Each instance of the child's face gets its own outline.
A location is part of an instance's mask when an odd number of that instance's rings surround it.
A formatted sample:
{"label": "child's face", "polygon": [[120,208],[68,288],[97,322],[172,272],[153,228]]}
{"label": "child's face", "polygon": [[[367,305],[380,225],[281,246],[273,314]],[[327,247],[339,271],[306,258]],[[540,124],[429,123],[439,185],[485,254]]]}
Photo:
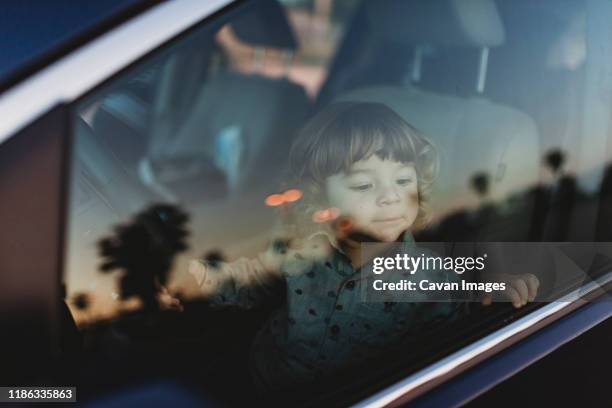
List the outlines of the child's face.
{"label": "child's face", "polygon": [[410,228],[416,219],[419,209],[417,176],[414,165],[400,162],[389,159],[383,160],[376,155],[371,155],[369,158],[355,162],[348,173],[336,174],[327,178],[326,183],[326,191],[329,205],[340,209],[340,214],[349,218],[352,223],[352,231],[365,234],[377,240],[385,242],[395,241],[402,233]]}

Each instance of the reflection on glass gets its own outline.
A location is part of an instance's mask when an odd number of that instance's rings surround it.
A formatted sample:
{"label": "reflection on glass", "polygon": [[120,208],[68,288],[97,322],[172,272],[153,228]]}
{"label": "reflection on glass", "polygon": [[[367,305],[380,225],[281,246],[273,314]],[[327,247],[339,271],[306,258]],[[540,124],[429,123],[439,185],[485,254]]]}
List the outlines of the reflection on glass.
{"label": "reflection on glass", "polygon": [[[424,242],[450,243],[608,240],[611,234],[610,170],[604,147],[582,125],[588,122],[586,70],[596,49],[587,47],[587,20],[584,3],[487,2],[481,13],[469,13],[475,19],[488,18],[468,33],[462,31],[463,2],[440,2],[447,12],[433,15],[428,2],[389,2],[268,0],[239,7],[219,20],[196,29],[93,93],[76,106],[66,269],[67,302],[90,347],[121,360],[133,350],[153,350],[162,370],[189,359],[190,375],[213,390],[216,378],[231,378],[247,390],[284,389],[332,376],[354,382],[377,365],[397,368],[429,356],[425,347],[471,333],[464,317],[479,316],[481,303],[455,300],[440,303],[362,302],[358,272],[363,265],[362,242],[398,245],[409,253]],[[518,288],[504,299],[523,307],[525,294],[549,287],[555,275],[535,282],[525,270],[511,276]],[[456,277],[429,270],[433,282],[449,282]],[[393,358],[393,352],[409,345],[405,359]],[[515,309],[508,305],[492,305],[507,315]]]}
{"label": "reflection on glass", "polygon": [[187,249],[186,239],[188,235],[186,228],[188,220],[188,215],[175,206],[167,205],[155,205],[137,214],[130,223],[115,227],[115,232],[113,236],[101,239],[98,244],[100,255],[103,261],[100,270],[106,273],[118,270],[123,271],[119,280],[120,298],[125,299],[136,297],[141,301],[145,311],[154,312],[159,310],[160,306],[158,298],[161,292],[161,288],[166,284],[173,261],[177,254]]}

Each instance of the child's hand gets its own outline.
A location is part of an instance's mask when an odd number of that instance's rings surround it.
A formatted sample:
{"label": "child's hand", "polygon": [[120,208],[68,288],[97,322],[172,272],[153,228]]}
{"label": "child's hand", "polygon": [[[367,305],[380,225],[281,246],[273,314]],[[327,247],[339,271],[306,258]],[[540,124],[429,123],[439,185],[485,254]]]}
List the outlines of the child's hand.
{"label": "child's hand", "polygon": [[[540,283],[538,279],[535,275],[529,273],[517,275],[505,274],[500,273],[492,276],[488,276],[488,281],[501,282],[506,283],[506,289],[501,295],[508,300],[510,300],[515,308],[519,308],[527,304],[527,302],[535,300]],[[493,300],[492,294],[487,294],[483,297],[482,304],[486,306],[491,304]]]}
{"label": "child's hand", "polygon": [[171,295],[165,286],[160,286],[160,290],[157,296],[160,306],[162,310],[166,310],[183,311],[184,309],[179,299],[176,298]]}

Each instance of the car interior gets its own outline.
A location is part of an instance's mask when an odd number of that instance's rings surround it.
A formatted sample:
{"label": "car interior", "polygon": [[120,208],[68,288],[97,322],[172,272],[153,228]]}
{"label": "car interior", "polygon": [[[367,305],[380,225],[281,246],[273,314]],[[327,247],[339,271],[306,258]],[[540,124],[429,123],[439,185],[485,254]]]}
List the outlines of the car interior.
{"label": "car interior", "polygon": [[[213,310],[187,271],[191,259],[230,260],[257,254],[266,246],[279,223],[279,211],[264,204],[267,197],[292,187],[283,183],[291,144],[304,124],[318,111],[336,101],[380,102],[390,108],[432,140],[440,156],[440,169],[431,199],[435,217],[431,225],[416,234],[417,242],[558,242],[609,240],[610,231],[595,228],[598,219],[606,221],[604,205],[611,189],[608,163],[582,147],[593,131],[594,153],[606,156],[607,131],[592,128],[603,121],[604,112],[592,108],[592,81],[606,71],[587,57],[587,49],[599,44],[586,34],[586,21],[605,34],[590,1],[473,0],[341,1],[326,9],[313,0],[267,0],[259,2],[243,2],[182,36],[92,91],[73,106],[73,139],[64,284],[69,311],[63,331],[64,375],[93,397],[134,384],[170,377],[191,385],[204,398],[227,406],[251,402],[256,393],[249,379],[248,354],[253,337],[269,314],[286,300],[281,285],[269,302],[251,310]],[[542,306],[537,302],[516,310],[502,303],[485,307],[473,303],[466,318],[405,339],[401,346],[336,374],[325,383],[264,397],[271,402],[309,405],[354,403]],[[188,213],[189,248],[174,260],[166,287],[184,304],[183,312],[161,311],[153,318],[119,293],[115,275],[101,274],[100,239],[114,236],[145,208],[160,203],[176,206]],[[313,95],[309,87],[315,72],[323,79]],[[543,293],[553,293],[554,272],[542,287]],[[229,30],[233,43],[222,42],[221,30]],[[551,259],[542,260],[542,269],[551,268]],[[326,47],[315,48],[316,38]]]}

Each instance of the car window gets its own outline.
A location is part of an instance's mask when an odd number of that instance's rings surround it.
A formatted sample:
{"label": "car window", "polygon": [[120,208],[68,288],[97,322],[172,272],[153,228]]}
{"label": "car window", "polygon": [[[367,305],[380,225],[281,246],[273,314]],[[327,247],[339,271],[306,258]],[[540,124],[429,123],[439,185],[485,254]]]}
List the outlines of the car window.
{"label": "car window", "polygon": [[73,137],[65,271],[66,301],[82,336],[83,373],[108,369],[121,382],[176,373],[214,400],[239,405],[259,394],[271,402],[356,401],[605,274],[609,216],[609,101],[601,102],[601,94],[612,87],[605,75],[612,65],[598,53],[607,31],[585,1],[570,2],[486,1],[477,2],[269,0],[235,5],[151,54],[77,101],[72,108]]}

